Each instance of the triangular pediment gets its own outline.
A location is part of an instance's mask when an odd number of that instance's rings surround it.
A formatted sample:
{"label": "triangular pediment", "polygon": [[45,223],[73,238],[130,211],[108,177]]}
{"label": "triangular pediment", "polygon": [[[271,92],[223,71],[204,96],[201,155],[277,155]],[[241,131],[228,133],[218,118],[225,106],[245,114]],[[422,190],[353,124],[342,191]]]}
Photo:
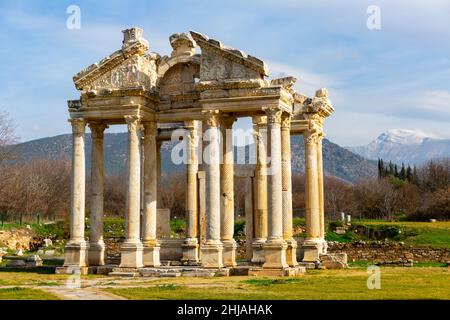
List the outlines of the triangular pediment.
{"label": "triangular pediment", "polygon": [[201,48],[202,52],[201,56],[200,79],[202,81],[218,81],[228,79],[262,79],[268,75],[267,65],[263,61],[244,52],[239,50],[224,46],[221,42],[211,39],[204,35],[190,30],[190,33],[197,44]]}
{"label": "triangular pediment", "polygon": [[150,54],[146,55],[148,48],[148,42],[144,39],[140,37],[140,34],[133,34],[125,41],[121,49],[103,59],[98,63],[93,64],[80,72],[73,77],[73,80],[77,89],[82,90],[86,92],[92,90],[111,90],[131,88],[142,87],[146,90],[150,90],[155,86],[157,78],[157,61],[160,57],[155,54]]}

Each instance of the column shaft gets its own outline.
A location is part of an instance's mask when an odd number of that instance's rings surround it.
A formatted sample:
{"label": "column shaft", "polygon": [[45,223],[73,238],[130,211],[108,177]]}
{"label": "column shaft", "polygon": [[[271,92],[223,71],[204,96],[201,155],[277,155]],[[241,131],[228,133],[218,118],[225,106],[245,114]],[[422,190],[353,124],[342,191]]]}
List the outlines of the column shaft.
{"label": "column shaft", "polygon": [[160,250],[156,235],[157,221],[157,149],[157,144],[156,140],[157,136],[157,126],[156,122],[144,122],[144,162],[143,166],[144,172],[144,182],[143,217],[142,221],[143,225],[143,233],[142,240],[144,249],[143,250],[143,262],[144,266],[150,266],[154,267],[160,265]]}
{"label": "column shaft", "polygon": [[323,181],[324,177],[323,170],[323,152],[322,147],[323,137],[323,133],[318,136],[317,155],[318,177],[318,185],[319,201],[320,223],[320,238],[323,243],[322,253],[326,253],[325,229],[324,201],[324,185]]}
{"label": "column shaft", "polygon": [[92,142],[91,161],[91,199],[90,222],[90,244],[88,260],[90,266],[100,266],[105,264],[104,256],[105,250],[105,246],[103,236],[103,216],[104,198],[103,194],[104,190],[104,170],[103,147],[103,143],[104,131],[107,127],[107,125],[100,123],[91,123],[90,125]]}
{"label": "column shaft", "polygon": [[65,258],[64,267],[85,267],[87,264],[87,252],[88,246],[85,240],[85,236],[84,232],[85,226],[85,145],[84,141],[85,127],[85,123],[84,119],[71,119],[73,135],[72,168],[71,199],[70,228],[70,239],[65,248]]}
{"label": "column shaft", "polygon": [[288,245],[286,253],[287,262],[290,266],[294,266],[298,265],[296,258],[297,243],[293,236],[293,221],[292,198],[292,185],[291,162],[291,145],[290,124],[291,116],[288,114],[283,114],[281,128],[281,141],[282,149],[281,153],[282,171],[282,188],[283,210],[282,217],[283,215],[283,237]]}
{"label": "column shaft", "polygon": [[223,162],[221,166],[220,178],[221,188],[221,238],[224,248],[223,256],[225,266],[231,267],[236,266],[236,251],[237,245],[234,239],[234,151],[232,126],[236,118],[229,116],[221,116],[221,129]]}
{"label": "column shaft", "polygon": [[220,143],[219,138],[220,132],[218,128],[219,122],[219,117],[218,112],[212,111],[206,112],[206,120],[209,127],[204,138],[210,143],[205,147],[204,157],[206,172],[206,194],[207,198],[206,227],[206,241],[202,248],[202,266],[209,268],[221,268],[223,264],[222,252],[223,248],[220,238],[220,150]]}
{"label": "column shaft", "polygon": [[187,264],[197,264],[199,260],[198,253],[198,215],[198,176],[198,147],[199,143],[198,136],[198,121],[185,121],[185,127],[187,130],[185,138],[186,140],[186,207],[186,219],[187,223],[186,238],[183,245],[183,254],[182,261]]}
{"label": "column shaft", "polygon": [[264,245],[265,259],[263,267],[273,269],[273,268],[280,269],[287,267],[286,258],[286,251],[287,245],[283,238],[282,182],[281,161],[281,133],[280,128],[282,111],[277,108],[266,108],[268,127],[268,135],[270,162],[268,188],[268,236],[266,244]]}
{"label": "column shaft", "polygon": [[268,187],[267,164],[267,116],[255,116],[253,119],[255,133],[254,137],[256,145],[256,158],[255,183],[256,197],[254,213],[254,228],[253,253],[251,262],[256,263],[260,263],[264,262],[264,254],[263,245],[266,241],[267,237],[268,209],[268,202],[267,195]]}
{"label": "column shaft", "polygon": [[140,239],[140,159],[139,136],[138,131],[140,128],[140,122],[138,117],[134,116],[126,116],[125,118],[128,128],[128,143],[127,180],[126,216],[126,228],[125,241],[122,245],[121,250],[121,262],[120,267],[138,268],[143,266],[142,261],[142,252],[143,248]]}
{"label": "column shaft", "polygon": [[303,261],[317,261],[319,258],[321,240],[320,239],[321,232],[320,219],[319,196],[318,176],[317,157],[317,143],[318,135],[316,131],[310,130],[304,134],[305,148],[305,189],[306,195],[305,199],[306,207],[306,229],[307,237],[302,245],[304,253]]}

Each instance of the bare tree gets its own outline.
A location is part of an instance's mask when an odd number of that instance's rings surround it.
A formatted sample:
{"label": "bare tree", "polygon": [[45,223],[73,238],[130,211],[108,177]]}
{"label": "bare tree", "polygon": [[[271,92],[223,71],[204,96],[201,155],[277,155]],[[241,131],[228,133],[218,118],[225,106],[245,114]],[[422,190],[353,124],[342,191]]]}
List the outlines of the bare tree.
{"label": "bare tree", "polygon": [[6,161],[12,158],[14,154],[14,148],[11,146],[18,141],[17,137],[15,135],[15,128],[13,123],[9,116],[6,112],[0,111],[0,165]]}

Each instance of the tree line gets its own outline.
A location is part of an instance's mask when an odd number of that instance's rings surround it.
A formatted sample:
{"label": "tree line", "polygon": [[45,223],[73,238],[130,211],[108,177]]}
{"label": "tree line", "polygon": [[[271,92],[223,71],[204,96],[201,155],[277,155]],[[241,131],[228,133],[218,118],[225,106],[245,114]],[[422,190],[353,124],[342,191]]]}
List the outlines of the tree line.
{"label": "tree line", "polygon": [[[406,165],[398,166],[390,162],[386,164],[381,158],[378,162],[378,178],[362,180],[351,183],[335,177],[325,176],[324,180],[325,196],[325,214],[328,219],[337,219],[342,211],[359,218],[422,220],[435,219],[450,220],[450,158],[430,161],[419,167]],[[70,194],[71,166],[70,159],[64,158],[50,160],[46,159],[34,160],[19,158],[10,151],[14,148],[3,148],[16,142],[11,123],[5,115],[0,113],[0,218],[10,221],[26,221],[31,222],[41,220],[68,219],[70,210]],[[158,207],[171,209],[172,217],[183,218],[185,213],[185,175],[181,173],[163,174],[160,182]],[[124,216],[125,210],[126,188],[125,175],[105,175],[104,198],[104,211],[106,216]],[[294,216],[304,216],[305,200],[305,180],[303,174],[293,174],[292,183]],[[243,179],[235,179],[235,208],[236,216],[244,217],[244,207],[246,194]],[[87,172],[86,181],[86,216],[89,217],[90,199],[90,178]]]}

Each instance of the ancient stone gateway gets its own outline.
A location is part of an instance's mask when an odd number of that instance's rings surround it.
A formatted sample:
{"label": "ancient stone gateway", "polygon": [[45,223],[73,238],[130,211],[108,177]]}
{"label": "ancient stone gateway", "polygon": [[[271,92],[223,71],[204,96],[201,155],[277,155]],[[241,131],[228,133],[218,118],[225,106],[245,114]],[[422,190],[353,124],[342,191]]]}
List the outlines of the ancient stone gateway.
{"label": "ancient stone gateway", "polygon": [[[324,238],[322,144],[324,119],[334,111],[325,88],[318,90],[314,98],[308,98],[292,89],[296,79],[291,76],[267,81],[268,71],[264,62],[239,50],[226,47],[220,42],[195,32],[175,34],[169,38],[173,50],[170,57],[148,52],[149,44],[142,36],[143,31],[138,28],[123,30],[124,38],[122,48],[74,76],[75,87],[82,92],[80,99],[68,102],[71,123],[73,131],[73,163],[70,226],[70,239],[66,245],[64,266],[58,272],[77,269],[86,272],[89,267],[105,266],[105,247],[103,236],[103,132],[109,125],[126,124],[128,129],[127,191],[126,206],[126,238],[121,247],[121,262],[114,272],[162,269],[160,256],[171,256],[164,252],[165,240],[157,238],[157,188],[160,172],[159,148],[162,141],[169,139],[173,130],[184,129],[186,146],[186,217],[187,225],[186,238],[178,245],[179,259],[184,266],[195,266],[199,270],[232,270],[236,265],[236,242],[234,238],[234,150],[230,130],[237,117],[252,117],[255,131],[256,163],[253,171],[241,175],[246,181],[246,188],[252,195],[246,206],[247,232],[250,272],[254,274],[293,274],[299,270],[296,251],[300,252],[301,264],[317,262],[328,249]],[[306,218],[307,236],[297,251],[297,241],[293,239],[292,220],[291,164],[290,134],[304,134],[306,154]],[[85,160],[84,137],[86,124],[90,128],[92,135],[92,152],[90,228],[89,242],[85,238]],[[194,52],[199,46],[201,54]]]}

